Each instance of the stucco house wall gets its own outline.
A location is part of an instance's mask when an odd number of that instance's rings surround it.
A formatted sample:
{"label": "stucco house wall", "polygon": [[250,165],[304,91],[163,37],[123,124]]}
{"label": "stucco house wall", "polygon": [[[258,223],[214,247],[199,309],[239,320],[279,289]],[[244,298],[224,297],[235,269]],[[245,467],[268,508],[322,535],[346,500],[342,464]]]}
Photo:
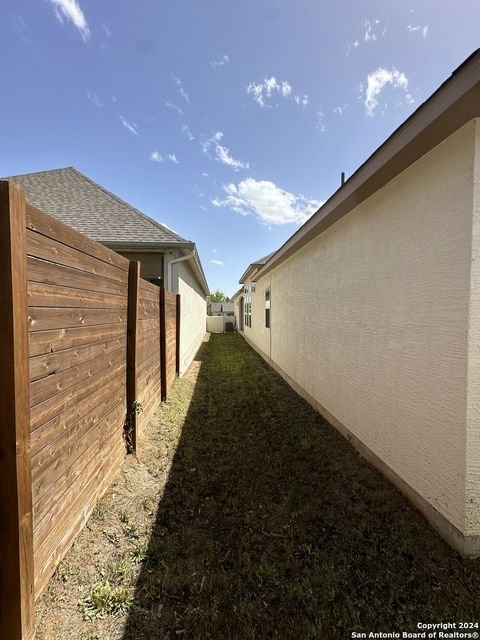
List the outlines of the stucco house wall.
{"label": "stucco house wall", "polygon": [[181,295],[181,322],[180,345],[180,376],[184,373],[192,361],[202,342],[206,332],[206,297],[198,281],[193,274],[187,263],[182,262],[172,266],[172,278],[173,290]]}
{"label": "stucco house wall", "polygon": [[[480,327],[480,264],[479,123],[473,119],[350,212],[256,282],[256,290],[252,297],[252,328],[245,327],[244,335],[286,378],[379,459],[419,499],[415,503],[433,516],[439,514],[460,535],[480,535]],[[271,285],[271,330],[265,329],[263,291]]]}

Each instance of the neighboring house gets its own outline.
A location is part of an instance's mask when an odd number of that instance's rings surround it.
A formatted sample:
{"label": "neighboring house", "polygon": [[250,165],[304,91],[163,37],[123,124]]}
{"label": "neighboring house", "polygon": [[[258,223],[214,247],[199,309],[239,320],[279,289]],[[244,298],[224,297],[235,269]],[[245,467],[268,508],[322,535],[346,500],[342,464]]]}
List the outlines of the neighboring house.
{"label": "neighboring house", "polygon": [[[244,285],[240,290],[235,293],[232,299],[234,303],[236,325],[239,330],[243,331],[245,326],[251,327],[252,294],[255,293],[255,275],[259,270],[275,253],[271,253],[259,259],[249,265],[244,273],[241,277],[239,282]],[[268,299],[265,308],[270,307]],[[269,310],[264,312],[267,317]]]}
{"label": "neighboring house", "polygon": [[211,304],[211,316],[234,316],[234,302],[221,302],[217,303],[213,302]]}
{"label": "neighboring house", "polygon": [[88,236],[131,260],[140,260],[142,277],[181,295],[182,304],[180,346],[180,373],[184,372],[192,360],[205,334],[206,297],[210,293],[194,242],[186,240],[174,232],[150,218],[72,167],[22,175],[5,178],[24,187],[27,201]]}
{"label": "neighboring house", "polygon": [[466,556],[480,555],[480,52],[475,53],[405,122],[373,154],[285,244],[262,264],[252,263],[242,277],[243,291],[236,294],[238,326],[244,336],[282,376],[332,423],[391,480],[395,482],[446,539]]}

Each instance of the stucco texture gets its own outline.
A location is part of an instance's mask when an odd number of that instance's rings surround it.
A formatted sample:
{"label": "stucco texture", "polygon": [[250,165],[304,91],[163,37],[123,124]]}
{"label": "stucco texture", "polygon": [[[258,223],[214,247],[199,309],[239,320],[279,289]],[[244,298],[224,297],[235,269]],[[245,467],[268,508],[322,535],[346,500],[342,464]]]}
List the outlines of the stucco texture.
{"label": "stucco texture", "polygon": [[[477,124],[471,121],[256,283],[256,290],[252,297],[252,328],[245,327],[245,334],[257,347],[462,533],[480,534],[480,431],[480,330],[477,323],[480,309],[480,198],[477,181],[474,200],[473,173],[480,177],[475,155]],[[271,331],[264,327],[264,289],[271,285]]]}
{"label": "stucco texture", "polygon": [[198,282],[192,273],[189,267],[184,263],[179,263],[173,266],[172,274],[174,281],[174,290],[181,295],[181,321],[180,344],[180,375],[184,373],[192,361],[201,344],[206,332],[206,299]]}

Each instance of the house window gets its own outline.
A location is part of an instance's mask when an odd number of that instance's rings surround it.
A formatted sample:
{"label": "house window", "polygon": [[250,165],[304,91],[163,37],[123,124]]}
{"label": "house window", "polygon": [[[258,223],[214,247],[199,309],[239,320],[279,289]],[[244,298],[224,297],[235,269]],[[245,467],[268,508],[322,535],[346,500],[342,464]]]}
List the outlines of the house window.
{"label": "house window", "polygon": [[251,294],[249,294],[244,296],[244,320],[245,326],[247,326],[251,328],[252,324],[251,323]]}
{"label": "house window", "polygon": [[269,287],[265,289],[265,327],[269,329],[270,329],[270,287]]}

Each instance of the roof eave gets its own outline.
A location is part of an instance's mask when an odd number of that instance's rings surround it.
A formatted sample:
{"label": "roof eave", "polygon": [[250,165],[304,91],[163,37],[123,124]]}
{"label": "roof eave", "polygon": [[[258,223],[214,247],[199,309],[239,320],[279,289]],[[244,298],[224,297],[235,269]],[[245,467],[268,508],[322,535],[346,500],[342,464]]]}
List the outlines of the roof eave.
{"label": "roof eave", "polygon": [[128,252],[132,251],[139,252],[159,252],[171,249],[191,249],[195,248],[195,243],[189,241],[181,242],[172,242],[168,241],[162,242],[135,242],[99,240],[100,243],[116,251],[123,251]]}
{"label": "roof eave", "polygon": [[257,272],[256,277],[260,278],[282,262],[381,188],[409,166],[470,120],[480,115],[480,50],[477,50],[383,143],[295,234],[290,237]]}

